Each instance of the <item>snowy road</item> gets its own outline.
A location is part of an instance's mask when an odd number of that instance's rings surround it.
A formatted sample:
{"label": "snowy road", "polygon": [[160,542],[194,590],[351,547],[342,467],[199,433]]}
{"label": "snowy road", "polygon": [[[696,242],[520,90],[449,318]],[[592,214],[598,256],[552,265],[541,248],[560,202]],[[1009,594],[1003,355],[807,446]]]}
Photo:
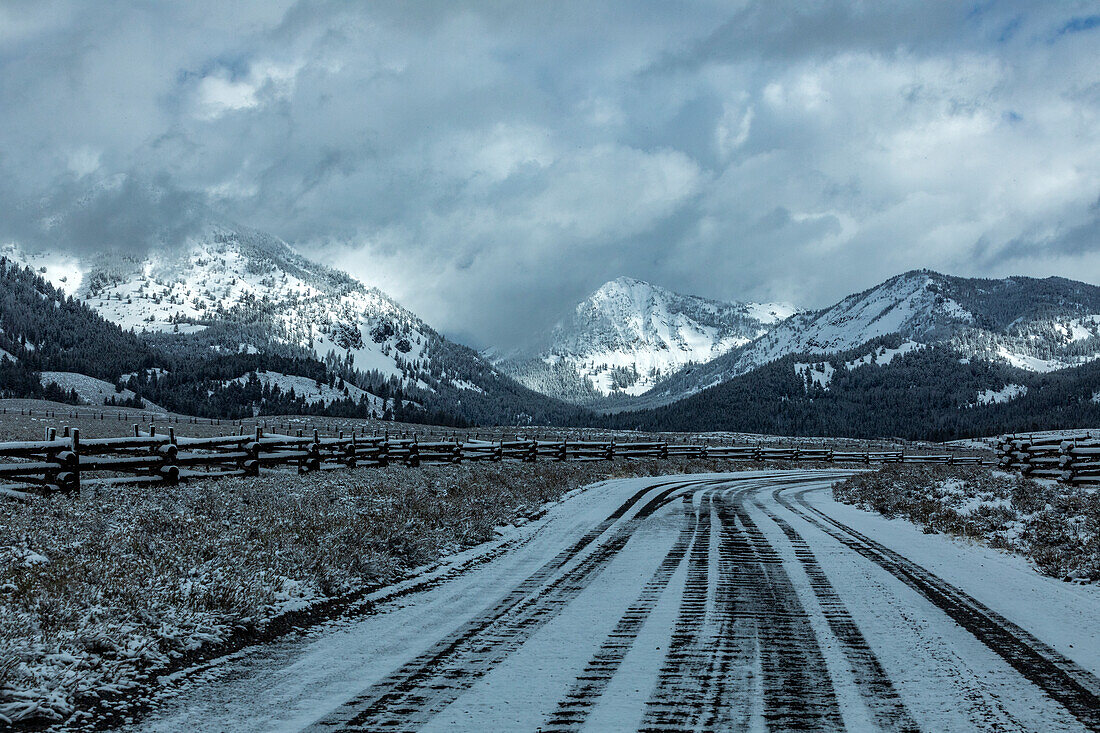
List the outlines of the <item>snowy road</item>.
{"label": "snowy road", "polygon": [[495,730],[517,731],[630,730],[1100,730],[1100,593],[1038,576],[1017,558],[919,531],[833,502],[825,490],[841,472],[807,471],[735,474],[614,481],[583,491],[555,507],[542,521],[516,530],[495,546],[465,554],[408,593],[381,603],[368,615],[255,649],[170,687],[151,716],[130,730],[180,731]]}

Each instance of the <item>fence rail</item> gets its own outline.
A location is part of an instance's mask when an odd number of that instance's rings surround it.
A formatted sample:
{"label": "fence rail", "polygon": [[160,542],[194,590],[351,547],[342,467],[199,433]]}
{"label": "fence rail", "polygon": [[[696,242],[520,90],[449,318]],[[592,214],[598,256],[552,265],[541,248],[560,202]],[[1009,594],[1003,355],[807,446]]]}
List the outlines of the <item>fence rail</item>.
{"label": "fence rail", "polygon": [[1053,436],[1013,435],[1002,438],[996,446],[997,462],[1004,468],[1017,470],[1029,477],[1053,479],[1072,484],[1100,484],[1100,439],[1090,432],[1077,435],[1061,435]]}
{"label": "fence rail", "polygon": [[943,464],[982,464],[981,456],[949,454],[907,454],[902,451],[842,451],[819,447],[773,447],[758,445],[675,444],[662,441],[617,442],[613,440],[551,440],[520,438],[489,440],[457,436],[423,442],[417,437],[343,435],[333,436],[269,433],[258,427],[254,434],[201,437],[176,436],[173,427],[161,435],[151,426],[146,434],[134,424],[134,436],[82,439],[78,429],[48,430],[44,440],[0,443],[0,493],[22,497],[29,488],[44,491],[77,491],[83,486],[97,487],[124,484],[173,484],[198,477],[257,476],[261,470],[279,467],[294,469],[301,473],[331,469],[399,463],[410,466],[481,461],[595,461],[684,458],[708,458],[735,461],[781,460],[830,464],[938,463]]}

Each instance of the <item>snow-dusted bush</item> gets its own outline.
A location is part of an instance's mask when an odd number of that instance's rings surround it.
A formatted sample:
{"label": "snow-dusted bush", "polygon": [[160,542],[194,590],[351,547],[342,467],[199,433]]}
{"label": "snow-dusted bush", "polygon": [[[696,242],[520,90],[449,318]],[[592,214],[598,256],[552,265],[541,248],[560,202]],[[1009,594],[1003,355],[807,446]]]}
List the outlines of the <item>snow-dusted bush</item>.
{"label": "snow-dusted bush", "polygon": [[977,467],[902,465],[856,475],[834,487],[833,493],[836,500],[878,512],[887,517],[901,517],[920,525],[929,533],[939,532],[976,539],[991,545],[1023,554],[1044,574],[1069,580],[1100,581],[1100,496],[1092,489],[1038,481]]}
{"label": "snow-dusted bush", "polygon": [[1053,496],[1044,508],[1037,512],[1027,524],[1022,540],[1038,568],[1046,574],[1067,579],[1100,580],[1100,497],[1094,492],[1077,489]]}

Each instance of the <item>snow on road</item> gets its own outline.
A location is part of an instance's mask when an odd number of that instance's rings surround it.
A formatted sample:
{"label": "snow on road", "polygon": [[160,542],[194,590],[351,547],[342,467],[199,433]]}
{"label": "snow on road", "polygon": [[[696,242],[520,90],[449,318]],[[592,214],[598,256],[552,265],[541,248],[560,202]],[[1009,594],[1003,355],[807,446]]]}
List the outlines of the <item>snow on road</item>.
{"label": "snow on road", "polygon": [[622,480],[594,486],[557,506],[543,520],[511,531],[492,552],[468,555],[438,582],[379,604],[368,613],[237,655],[203,672],[167,683],[152,714],[132,731],[571,730],[1086,730],[1100,725],[1100,592],[1039,576],[1017,558],[935,535],[833,502],[825,490],[843,471],[796,471]]}

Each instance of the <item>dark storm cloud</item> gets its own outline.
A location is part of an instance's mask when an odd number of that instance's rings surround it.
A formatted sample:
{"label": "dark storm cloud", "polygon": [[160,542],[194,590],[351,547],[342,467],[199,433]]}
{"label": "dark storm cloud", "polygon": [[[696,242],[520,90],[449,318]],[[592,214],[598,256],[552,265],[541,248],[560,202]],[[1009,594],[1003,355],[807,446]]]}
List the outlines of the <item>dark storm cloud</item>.
{"label": "dark storm cloud", "polygon": [[870,51],[892,52],[900,45],[944,44],[966,32],[967,27],[981,10],[956,2],[856,2],[836,0],[818,0],[804,3],[747,3],[735,11],[714,30],[685,51],[671,55],[652,69],[661,72],[680,68],[706,66],[719,61],[786,61],[836,52]]}
{"label": "dark storm cloud", "polygon": [[1100,30],[1088,2],[804,2],[410,3],[276,2],[250,3],[15,2],[0,7],[0,238],[32,247],[89,250],[179,245],[212,216],[267,230],[391,293],[430,322],[482,345],[514,343],[607,279],[626,274],[710,297],[790,300],[819,306],[907,268],[930,267],[975,275],[1058,274],[1100,280],[1093,202],[1100,187]]}
{"label": "dark storm cloud", "polygon": [[198,231],[211,215],[202,196],[175,188],[165,175],[143,182],[131,176],[121,176],[93,187],[71,180],[55,180],[45,196],[35,200],[21,199],[17,192],[5,191],[0,196],[0,240],[17,242],[30,250],[63,250],[85,255],[108,250],[142,255],[153,248],[179,246]]}
{"label": "dark storm cloud", "polygon": [[988,240],[982,240],[975,246],[975,254],[984,261],[994,265],[1018,261],[1036,257],[1068,257],[1075,258],[1084,255],[1100,254],[1100,199],[1097,199],[1089,209],[1083,222],[1066,226],[1058,226],[1054,232],[1042,233],[1032,233],[1012,239],[1000,247],[994,248]]}

